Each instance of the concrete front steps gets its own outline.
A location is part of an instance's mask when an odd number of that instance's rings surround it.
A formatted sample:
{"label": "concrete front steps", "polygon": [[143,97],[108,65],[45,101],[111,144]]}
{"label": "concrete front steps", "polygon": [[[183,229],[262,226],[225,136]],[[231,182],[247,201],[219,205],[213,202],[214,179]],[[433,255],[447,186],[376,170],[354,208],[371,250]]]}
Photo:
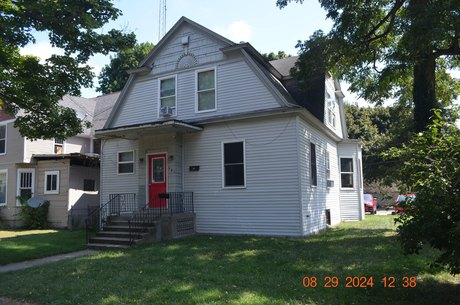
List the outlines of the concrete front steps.
{"label": "concrete front steps", "polygon": [[131,216],[110,216],[106,225],[104,225],[103,230],[97,232],[95,236],[90,238],[87,247],[90,249],[96,249],[100,250],[107,249],[121,249],[128,248],[134,245],[153,240],[155,239],[156,225],[154,224],[137,224],[135,228],[133,228],[133,241],[130,240],[129,225],[128,221]]}

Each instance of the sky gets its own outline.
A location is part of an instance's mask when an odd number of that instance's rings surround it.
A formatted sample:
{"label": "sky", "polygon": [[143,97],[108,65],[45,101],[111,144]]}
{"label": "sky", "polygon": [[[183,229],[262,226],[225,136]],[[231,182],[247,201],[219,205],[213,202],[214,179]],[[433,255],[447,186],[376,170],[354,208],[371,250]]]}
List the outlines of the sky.
{"label": "sky", "polygon": [[[331,28],[333,22],[326,18],[326,13],[320,6],[319,1],[305,1],[301,4],[293,2],[283,9],[276,8],[276,0],[166,0],[166,32],[183,16],[184,16],[237,43],[243,41],[248,42],[261,53],[265,53],[283,51],[291,55],[298,55],[295,46],[299,40],[304,41],[316,31],[320,29],[327,33]],[[139,42],[152,42],[156,44],[159,39],[159,0],[113,0],[114,5],[122,11],[123,15],[116,20],[105,25],[101,31],[106,32],[113,28],[135,33]],[[32,54],[44,59],[48,58],[53,53],[63,53],[51,47],[45,34],[36,35],[36,44],[28,45],[21,50],[21,54]],[[93,71],[97,76],[105,65],[109,63],[111,57],[102,55],[96,55],[87,63],[93,67]],[[342,84],[346,102],[357,102],[362,106],[368,105],[365,101],[358,99],[354,94],[347,92],[347,84]],[[93,97],[101,94],[94,90],[98,84],[97,78],[94,78],[94,88],[90,89],[82,88],[83,97]],[[460,71],[456,70],[455,76],[460,78]]]}
{"label": "sky", "polygon": [[[321,29],[327,32],[332,26],[332,22],[326,19],[326,14],[317,1],[306,1],[302,4],[292,3],[282,10],[276,7],[276,0],[166,0],[166,30],[170,29],[180,18],[184,16],[237,43],[243,41],[251,43],[259,52],[264,53],[283,51],[291,55],[297,55],[296,45],[298,40],[306,40],[316,30]],[[106,32],[113,28],[135,33],[139,42],[150,42],[157,43],[159,35],[159,0],[113,0],[115,7],[121,9],[123,14],[117,20],[106,24],[101,31]],[[63,53],[58,50],[52,48],[48,41],[46,34],[38,34],[36,44],[29,44],[21,50],[21,54],[29,54],[38,56],[42,59],[46,59],[53,53]],[[93,71],[97,76],[104,65],[109,64],[110,56],[97,55],[90,60],[89,65],[93,67]],[[83,89],[81,94],[85,97],[91,97],[101,95],[93,89]],[[95,78],[94,86],[98,84]]]}

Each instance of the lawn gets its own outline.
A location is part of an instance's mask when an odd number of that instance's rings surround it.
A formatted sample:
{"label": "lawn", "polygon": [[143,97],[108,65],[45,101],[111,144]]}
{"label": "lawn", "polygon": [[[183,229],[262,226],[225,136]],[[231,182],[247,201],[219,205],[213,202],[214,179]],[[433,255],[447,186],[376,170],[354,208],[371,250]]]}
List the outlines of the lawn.
{"label": "lawn", "polygon": [[81,250],[86,248],[85,243],[85,232],[82,230],[70,231],[64,230],[60,231],[54,230],[24,230],[20,231],[4,230],[0,230],[0,265],[16,262],[45,257],[47,256],[65,253]]}
{"label": "lawn", "polygon": [[[76,304],[108,305],[127,304],[353,304],[460,304],[460,280],[440,270],[429,268],[428,263],[434,253],[429,250],[418,256],[403,256],[395,238],[392,216],[368,216],[365,221],[343,224],[322,234],[306,238],[231,237],[215,236],[202,236],[138,247],[122,251],[101,252],[95,255],[58,262],[51,265],[0,275],[1,290],[0,295],[51,305]],[[345,288],[348,277],[357,284],[360,276],[365,276],[367,286],[363,288]],[[417,284],[414,288],[403,288],[404,276],[408,277],[407,283]],[[324,288],[328,276],[332,286],[338,279],[338,287]],[[305,288],[302,283],[312,282],[315,277],[317,286]],[[394,288],[384,287],[383,276],[387,276],[387,287],[395,279]],[[305,280],[306,275],[310,281]]]}

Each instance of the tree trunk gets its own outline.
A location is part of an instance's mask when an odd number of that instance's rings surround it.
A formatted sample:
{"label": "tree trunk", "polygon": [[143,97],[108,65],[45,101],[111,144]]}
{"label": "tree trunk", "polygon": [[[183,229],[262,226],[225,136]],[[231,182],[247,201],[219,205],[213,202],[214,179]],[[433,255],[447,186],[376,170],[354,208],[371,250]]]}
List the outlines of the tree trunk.
{"label": "tree trunk", "polygon": [[435,79],[436,59],[430,56],[419,61],[415,64],[414,69],[413,97],[414,109],[415,128],[417,132],[425,130],[427,126],[431,123],[432,110],[440,108],[440,106],[436,99],[435,88]]}

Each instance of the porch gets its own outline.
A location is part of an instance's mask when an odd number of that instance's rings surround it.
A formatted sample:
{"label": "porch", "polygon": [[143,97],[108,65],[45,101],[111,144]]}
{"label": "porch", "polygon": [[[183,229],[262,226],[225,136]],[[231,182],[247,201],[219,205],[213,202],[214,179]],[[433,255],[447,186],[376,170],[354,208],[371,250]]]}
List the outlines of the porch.
{"label": "porch", "polygon": [[129,193],[111,194],[109,201],[97,209],[88,210],[88,215],[86,221],[86,232],[87,244],[89,248],[125,248],[139,243],[173,239],[189,236],[195,234],[195,218],[193,196],[193,192],[166,192],[159,194],[148,203],[143,206],[139,205],[136,193]]}

